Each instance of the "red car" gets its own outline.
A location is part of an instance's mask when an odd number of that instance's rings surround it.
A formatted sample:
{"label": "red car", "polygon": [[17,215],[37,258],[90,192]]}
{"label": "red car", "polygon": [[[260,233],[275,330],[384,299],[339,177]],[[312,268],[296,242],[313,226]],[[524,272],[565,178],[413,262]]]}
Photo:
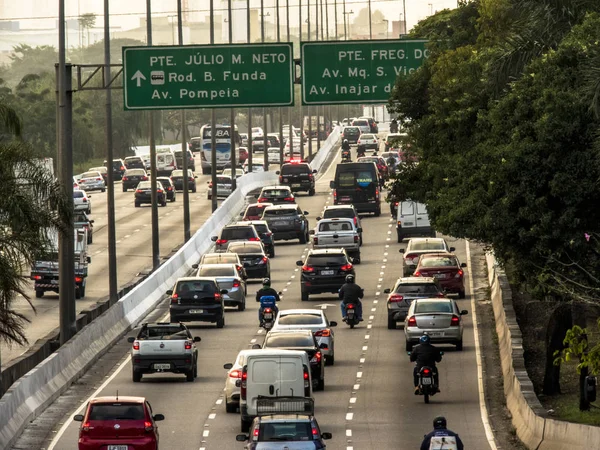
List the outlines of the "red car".
{"label": "red car", "polygon": [[239,147],[238,156],[238,161],[241,165],[242,164],[247,160],[248,156],[248,152],[246,147]]}
{"label": "red car", "polygon": [[437,279],[445,292],[457,293],[460,299],[465,298],[464,273],[462,269],[466,267],[466,263],[460,263],[454,254],[445,253],[436,253],[422,254],[419,259],[416,269],[413,276],[418,277],[432,277]]}
{"label": "red car", "polygon": [[242,214],[242,221],[246,221],[261,220],[265,208],[274,204],[270,203],[254,203],[247,206],[246,210]]}
{"label": "red car", "polygon": [[109,396],[94,398],[88,404],[84,415],[74,415],[74,420],[81,422],[78,446],[78,450],[157,450],[159,442],[158,426],[154,423],[165,419],[162,414],[153,414],[151,407],[147,400],[142,397]]}

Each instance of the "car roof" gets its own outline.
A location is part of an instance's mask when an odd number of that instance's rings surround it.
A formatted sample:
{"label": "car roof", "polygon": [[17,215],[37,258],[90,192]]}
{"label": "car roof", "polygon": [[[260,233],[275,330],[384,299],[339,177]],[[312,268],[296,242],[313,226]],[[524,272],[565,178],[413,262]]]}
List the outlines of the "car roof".
{"label": "car roof", "polygon": [[90,404],[113,403],[117,402],[130,403],[140,403],[140,404],[144,403],[146,399],[144,397],[124,396],[106,396],[102,397],[97,397],[91,400],[90,399]]}
{"label": "car roof", "polygon": [[266,336],[266,337],[278,335],[300,334],[301,335],[309,335],[313,336],[312,332],[311,330],[291,329],[286,329],[284,330],[273,330],[268,332]]}
{"label": "car roof", "polygon": [[247,208],[252,207],[262,207],[273,206],[273,203],[267,202],[263,202],[265,203],[252,203],[247,206]]}
{"label": "car roof", "polygon": [[215,281],[214,277],[197,277],[192,276],[188,277],[181,277],[177,279],[177,282],[184,281],[210,281],[215,282]]}
{"label": "car roof", "polygon": [[410,238],[408,244],[409,244],[412,242],[427,242],[431,241],[438,242],[445,242],[445,239],[436,237],[434,238],[427,238],[423,237],[421,238]]}
{"label": "car roof", "polygon": [[199,269],[203,267],[227,267],[231,268],[236,269],[236,265],[233,263],[201,263],[203,264],[199,264],[198,269]]}
{"label": "car roof", "polygon": [[219,256],[217,257],[228,256],[233,256],[238,257],[240,256],[236,253],[230,252],[222,252],[220,253],[215,252],[211,253],[206,253],[201,257],[208,257],[208,256],[212,257]]}
{"label": "car roof", "polygon": [[248,222],[255,225],[263,225],[268,226],[268,223],[266,221],[262,220],[253,220]]}
{"label": "car roof", "polygon": [[308,422],[312,421],[314,416],[303,414],[274,414],[272,415],[267,415],[259,416],[258,419],[260,423],[270,422],[287,421]]}
{"label": "car roof", "polygon": [[351,205],[329,205],[325,206],[324,211],[326,210],[345,209],[351,209],[355,210],[355,209],[354,205],[350,204]]}
{"label": "car roof", "polygon": [[412,303],[417,302],[454,302],[454,300],[450,298],[446,297],[433,297],[431,298],[419,298],[412,301]]}
{"label": "car roof", "polygon": [[267,209],[271,210],[280,209],[292,209],[297,210],[298,206],[297,204],[282,204],[278,205],[273,205],[268,207]]}
{"label": "car roof", "polygon": [[226,225],[224,228],[243,227],[251,227],[252,225],[253,224],[249,221],[240,221],[230,224]]}
{"label": "car roof", "polygon": [[340,218],[337,217],[333,218],[324,218],[318,221],[318,223],[325,222],[336,222],[341,221],[352,222],[353,224],[353,218],[343,217]]}
{"label": "car roof", "polygon": [[432,277],[400,277],[402,278],[398,278],[397,283],[405,283],[418,284],[435,283],[436,279]]}
{"label": "car roof", "polygon": [[257,241],[231,241],[228,245],[227,249],[228,248],[233,247],[243,247],[247,246],[252,247],[256,247],[261,249],[261,251],[264,251],[263,245],[261,242]]}
{"label": "car roof", "polygon": [[263,190],[274,189],[283,189],[288,190],[292,189],[288,186],[282,185],[273,185],[269,186],[265,186],[262,188]]}
{"label": "car roof", "polygon": [[308,255],[317,254],[340,254],[345,253],[343,249],[339,248],[335,249],[310,249]]}
{"label": "car roof", "polygon": [[318,314],[322,316],[324,316],[324,314],[323,310],[319,309],[289,309],[287,310],[280,310],[278,314],[279,314],[279,316],[283,315],[304,314]]}

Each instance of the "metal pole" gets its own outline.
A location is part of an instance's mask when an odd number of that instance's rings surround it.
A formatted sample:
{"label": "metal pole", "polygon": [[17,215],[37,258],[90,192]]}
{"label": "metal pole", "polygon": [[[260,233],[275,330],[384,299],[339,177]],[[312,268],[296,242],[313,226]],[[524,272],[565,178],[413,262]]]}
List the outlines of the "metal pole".
{"label": "metal pole", "polygon": [[[183,209],[184,231],[184,242],[187,242],[191,236],[190,225],[189,192],[188,167],[187,131],[186,114],[185,110],[181,110],[181,142],[182,158],[183,180]],[[182,0],[177,0],[178,37],[178,42],[181,47],[183,44],[183,25],[182,4]]]}
{"label": "metal pole", "polygon": [[315,41],[318,41],[319,37],[319,0],[315,0]]}
{"label": "metal pole", "polygon": [[[308,123],[308,146],[309,160],[312,160],[312,125],[311,108],[309,105],[307,109]],[[307,16],[308,20],[307,35],[307,40],[311,42],[311,23],[310,18],[311,20],[310,0],[307,0]]]}
{"label": "metal pole", "polygon": [[[232,190],[236,190],[236,168],[237,164],[236,145],[237,144],[236,140],[238,135],[235,131],[235,109],[231,107],[230,114],[230,122],[231,156],[232,180]],[[233,29],[232,6],[232,0],[228,0],[228,39],[230,45],[233,41]]]}
{"label": "metal pole", "polygon": [[369,23],[369,36],[371,40],[372,38],[372,29],[371,4],[371,0],[368,0],[368,5]]}
{"label": "metal pole", "polygon": [[346,22],[347,18],[346,9],[346,0],[343,0],[343,9],[344,27],[344,40],[347,40],[347,27]]}
{"label": "metal pole", "polygon": [[328,4],[328,0],[325,0],[325,13],[326,31],[326,40],[329,40],[329,22],[328,11],[329,7]]}
{"label": "metal pole", "polygon": [[[247,167],[250,174],[253,170],[253,153],[252,130],[252,108],[248,108],[248,163]],[[247,0],[247,42],[251,44],[251,19],[250,0]]]}
{"label": "metal pole", "polygon": [[261,0],[260,3],[261,24],[261,42],[264,43],[265,34],[264,19],[265,15],[264,14],[264,0]]}
{"label": "metal pole", "polygon": [[[269,167],[268,158],[268,153],[267,122],[267,117],[266,108],[262,107],[263,121],[263,162],[264,172],[268,171],[268,165]],[[265,39],[264,4],[264,0],[261,0],[260,4],[261,16],[261,42],[264,43]]]}
{"label": "metal pole", "polygon": [[320,20],[321,40],[324,40],[324,35],[325,37],[324,30],[324,26],[323,7],[323,0],[319,0],[320,2]]}
{"label": "metal pole", "polygon": [[[279,165],[281,169],[283,163],[284,157],[284,148],[283,125],[283,108],[279,106]],[[281,40],[280,11],[280,5],[279,0],[276,0],[276,12],[277,32],[276,37],[278,42],[282,41]]]}
{"label": "metal pole", "polygon": [[[217,189],[217,174],[216,141],[216,113],[214,107],[211,111],[211,180],[212,184],[211,191],[211,199],[212,213],[218,208]],[[214,0],[210,0],[210,44],[213,45],[214,43]]]}
{"label": "metal pole", "polygon": [[[403,34],[407,34],[407,24],[406,7],[406,0],[403,0]],[[402,27],[402,22],[401,25]]]}
{"label": "metal pole", "polygon": [[335,40],[338,40],[338,17],[337,4],[337,0],[334,0],[334,14],[335,18],[334,23],[335,36]]}
{"label": "metal pole", "polygon": [[[300,138],[300,151],[301,159],[304,160],[305,153],[304,150],[304,142],[303,138],[304,136],[303,131],[304,133],[303,126],[303,109],[302,102],[298,102],[300,103],[299,108],[299,116]],[[299,42],[302,42],[302,0],[299,0]]]}
{"label": "metal pole", "polygon": [[[109,283],[109,295],[110,303],[115,303],[118,299],[118,282],[117,273],[115,211],[114,184],[114,175],[112,169],[113,154],[112,127],[112,86],[107,86],[106,91],[105,114],[105,143],[107,164],[108,168],[107,175],[108,187],[107,185],[108,245]],[[110,61],[110,27],[109,0],[104,0],[104,78],[107,83],[111,78]]]}
{"label": "metal pole", "polygon": [[[292,158],[294,153],[293,134],[293,126],[292,119],[293,107],[288,107],[288,122],[289,124],[288,137],[290,145],[290,158]],[[287,41],[290,42],[290,4],[289,0],[286,0],[286,21]]]}

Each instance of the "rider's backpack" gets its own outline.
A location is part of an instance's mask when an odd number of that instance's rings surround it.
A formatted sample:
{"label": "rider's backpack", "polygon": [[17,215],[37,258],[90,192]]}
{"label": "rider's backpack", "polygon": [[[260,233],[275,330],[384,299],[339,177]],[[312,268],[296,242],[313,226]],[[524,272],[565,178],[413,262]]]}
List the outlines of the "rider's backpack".
{"label": "rider's backpack", "polygon": [[459,450],[456,442],[456,438],[453,436],[433,436],[431,439],[429,449],[432,450]]}

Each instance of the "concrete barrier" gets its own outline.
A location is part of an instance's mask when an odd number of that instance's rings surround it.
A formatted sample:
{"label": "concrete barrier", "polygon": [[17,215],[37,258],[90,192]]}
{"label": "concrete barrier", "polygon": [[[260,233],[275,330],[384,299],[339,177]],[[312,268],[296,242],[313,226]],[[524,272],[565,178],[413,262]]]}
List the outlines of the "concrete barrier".
{"label": "concrete barrier", "polygon": [[492,254],[487,254],[486,258],[491,295],[498,338],[501,365],[507,406],[512,416],[512,423],[520,440],[530,449],[541,450],[579,450],[600,449],[600,427],[576,424],[548,418],[547,414],[534,392],[533,385],[527,374],[524,362],[521,330],[518,325],[513,307],[511,290],[505,273],[498,265]]}

